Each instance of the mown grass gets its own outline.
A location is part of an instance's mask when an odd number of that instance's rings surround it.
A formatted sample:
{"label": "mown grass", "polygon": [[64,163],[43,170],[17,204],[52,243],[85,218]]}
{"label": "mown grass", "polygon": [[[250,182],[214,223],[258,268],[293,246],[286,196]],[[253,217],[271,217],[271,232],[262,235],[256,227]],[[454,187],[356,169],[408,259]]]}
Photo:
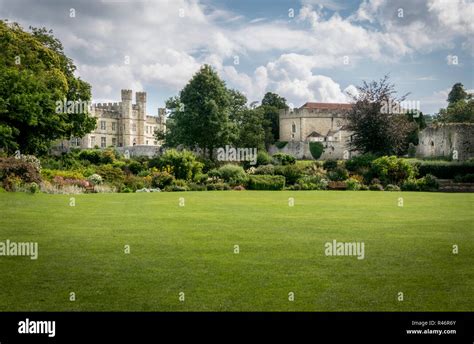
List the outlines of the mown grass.
{"label": "mown grass", "polygon": [[[40,255],[36,261],[25,257],[0,257],[0,311],[343,311],[474,311],[474,269],[473,194],[310,191],[290,192],[229,191],[225,192],[205,192],[130,194],[91,194],[75,196],[76,207],[70,207],[70,196],[37,194],[0,193],[0,241],[37,241]],[[359,260],[355,257],[329,257],[324,255],[324,243],[334,240],[365,243],[365,259]],[[288,301],[288,292],[295,292],[295,302]],[[459,245],[459,255],[452,254],[453,244]],[[76,292],[76,302],[69,301],[70,292]],[[404,292],[404,302],[397,301],[398,292]],[[185,292],[185,302],[179,302],[179,292]],[[130,245],[131,254],[124,254],[124,245]],[[179,197],[184,197],[185,207],[179,207]],[[294,197],[295,206],[290,207],[287,200]],[[234,254],[234,245],[239,245],[240,253]],[[403,197],[403,207],[398,207],[399,197]]]}

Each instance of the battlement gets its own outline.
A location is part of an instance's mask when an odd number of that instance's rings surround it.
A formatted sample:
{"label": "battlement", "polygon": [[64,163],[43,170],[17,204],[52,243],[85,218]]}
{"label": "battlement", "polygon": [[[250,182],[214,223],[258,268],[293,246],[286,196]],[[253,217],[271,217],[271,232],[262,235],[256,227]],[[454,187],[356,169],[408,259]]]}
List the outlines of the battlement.
{"label": "battlement", "polygon": [[142,103],[146,103],[147,93],[145,92],[136,92],[136,103],[138,104]]}
{"label": "battlement", "polygon": [[95,109],[100,109],[105,110],[116,111],[120,110],[121,104],[121,102],[116,102],[112,103],[111,102],[107,103],[96,103],[92,105]]}
{"label": "battlement", "polygon": [[121,92],[121,97],[122,101],[132,101],[132,90],[124,89],[122,89]]}

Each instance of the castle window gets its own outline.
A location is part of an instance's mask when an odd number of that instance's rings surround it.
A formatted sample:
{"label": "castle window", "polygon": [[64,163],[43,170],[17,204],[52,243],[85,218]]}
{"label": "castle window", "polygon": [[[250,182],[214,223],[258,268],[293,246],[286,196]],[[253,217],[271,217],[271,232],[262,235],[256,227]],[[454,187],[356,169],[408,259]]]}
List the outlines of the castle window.
{"label": "castle window", "polygon": [[70,142],[71,142],[71,146],[75,146],[76,147],[80,146],[81,142],[81,139],[79,138],[72,138]]}
{"label": "castle window", "polygon": [[149,143],[148,139],[147,141],[146,139],[146,145],[150,144]]}
{"label": "castle window", "polygon": [[133,123],[132,126],[132,131],[135,132],[136,132],[136,130],[137,128],[135,123]]}
{"label": "castle window", "polygon": [[95,140],[95,136],[92,136],[90,137],[91,147],[94,147],[96,143]]}
{"label": "castle window", "polygon": [[104,148],[106,147],[106,137],[101,137],[101,147]]}
{"label": "castle window", "polygon": [[116,138],[112,138],[112,145],[115,146],[116,146]]}
{"label": "castle window", "polygon": [[293,121],[292,126],[292,133],[296,133],[296,125]]}
{"label": "castle window", "polygon": [[116,122],[112,122],[112,131],[116,131],[117,127],[116,129]]}
{"label": "castle window", "polygon": [[105,121],[101,121],[100,124],[100,129],[102,130],[106,130],[106,122]]}

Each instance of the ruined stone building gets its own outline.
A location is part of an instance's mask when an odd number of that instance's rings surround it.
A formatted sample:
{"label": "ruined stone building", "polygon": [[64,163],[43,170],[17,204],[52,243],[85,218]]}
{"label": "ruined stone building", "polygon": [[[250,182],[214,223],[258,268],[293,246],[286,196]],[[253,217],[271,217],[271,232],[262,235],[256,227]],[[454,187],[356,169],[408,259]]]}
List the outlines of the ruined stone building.
{"label": "ruined stone building", "polygon": [[289,143],[280,151],[293,155],[299,159],[312,159],[309,147],[309,142],[319,142],[323,143],[324,151],[320,159],[348,159],[350,155],[348,144],[351,138],[351,132],[346,130],[346,124],[344,118],[350,110],[352,105],[344,103],[328,103],[308,102],[299,108],[281,110],[279,118],[280,126],[280,141],[285,141]]}

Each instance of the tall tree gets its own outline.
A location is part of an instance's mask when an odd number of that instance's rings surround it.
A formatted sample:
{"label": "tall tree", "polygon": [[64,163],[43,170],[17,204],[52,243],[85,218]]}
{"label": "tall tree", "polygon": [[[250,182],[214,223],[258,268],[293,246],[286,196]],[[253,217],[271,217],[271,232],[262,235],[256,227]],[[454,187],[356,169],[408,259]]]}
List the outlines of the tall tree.
{"label": "tall tree", "polygon": [[256,148],[259,150],[263,150],[265,145],[264,142],[265,136],[265,132],[263,126],[262,126],[264,118],[263,117],[264,113],[262,108],[257,108],[253,109],[246,109],[242,111],[242,114],[238,128],[239,128],[239,134],[237,142],[238,147]]}
{"label": "tall tree", "polygon": [[[405,99],[407,95],[397,98],[396,93],[395,86],[389,82],[388,75],[380,80],[368,83],[364,81],[363,85],[358,87],[358,94],[352,96],[354,104],[347,117],[348,123],[347,129],[353,132],[352,139],[350,143],[352,150],[364,153],[372,153],[380,155],[387,154],[401,154],[405,153],[408,147],[410,133],[412,133],[416,126],[415,122],[409,120],[406,113],[392,113],[388,104],[399,104]],[[382,110],[389,109],[389,111]]]}
{"label": "tall tree", "polygon": [[[231,110],[232,99],[231,94],[216,72],[208,65],[204,65],[192,78],[180,93],[179,98],[171,99],[168,104],[174,106],[172,113],[170,117],[171,122],[168,126],[167,131],[164,135],[165,140],[170,144],[175,145],[181,144],[190,148],[200,148],[206,151],[210,159],[213,159],[212,153],[214,148],[221,147],[234,141],[236,135],[231,121],[229,117]],[[162,138],[162,134],[158,134]]]}
{"label": "tall tree", "polygon": [[452,105],[459,101],[463,101],[467,99],[468,98],[468,94],[467,93],[464,89],[464,87],[462,83],[458,83],[454,84],[449,94],[448,93],[448,98],[447,100],[450,106],[451,105]]}
{"label": "tall tree", "polygon": [[61,42],[53,36],[52,31],[48,31],[44,28],[39,29],[31,28],[31,32],[24,31],[19,24],[0,21],[0,144],[3,149],[9,152],[19,149],[25,153],[40,154],[46,152],[52,141],[64,138],[68,139],[73,136],[81,137],[95,128],[95,119],[87,114],[87,105],[78,111],[57,111],[57,102],[66,100],[70,102],[91,100],[91,89],[90,85],[74,75],[76,68],[72,60],[64,54]]}
{"label": "tall tree", "polygon": [[285,98],[278,95],[277,93],[267,92],[264,96],[261,103],[261,107],[263,111],[263,118],[264,116],[263,126],[265,133],[265,144],[267,147],[269,146],[279,139],[279,114],[280,110],[288,108]]}
{"label": "tall tree", "polygon": [[474,102],[473,95],[468,93],[464,90],[464,86],[460,83],[453,84],[453,86],[448,96],[448,104],[447,108],[440,109],[437,118],[440,122],[453,123],[474,123]]}

